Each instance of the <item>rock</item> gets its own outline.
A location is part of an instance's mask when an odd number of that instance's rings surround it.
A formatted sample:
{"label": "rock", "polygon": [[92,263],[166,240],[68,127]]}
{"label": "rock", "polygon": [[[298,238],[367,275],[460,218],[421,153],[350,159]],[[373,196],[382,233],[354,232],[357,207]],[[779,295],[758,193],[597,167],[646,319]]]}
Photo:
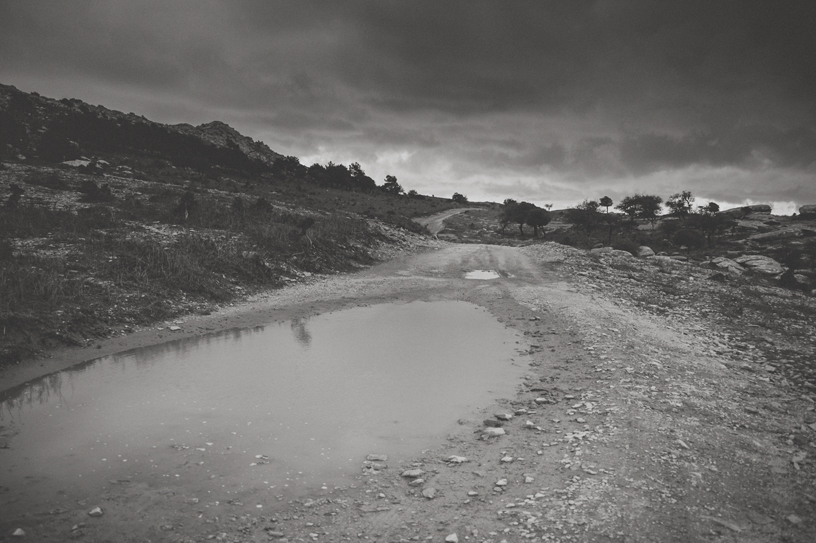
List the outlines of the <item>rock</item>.
{"label": "rock", "polygon": [[643,258],[651,256],[655,256],[655,253],[650,247],[646,246],[640,246],[637,250],[637,256]]}
{"label": "rock", "polygon": [[537,404],[546,404],[550,403],[550,399],[543,397],[537,397],[539,398],[535,398],[534,402]]}
{"label": "rock", "polygon": [[681,255],[673,255],[670,257],[672,260],[681,261],[686,261],[688,260],[687,256]]}
{"label": "rock", "polygon": [[479,493],[475,491],[468,491],[467,495],[470,497],[474,497],[479,495]]}
{"label": "rock", "polygon": [[469,459],[463,456],[459,456],[453,455],[448,457],[446,460],[449,463],[459,464],[470,461],[469,460]]}
{"label": "rock", "polygon": [[606,254],[611,253],[615,250],[611,247],[600,247],[598,248],[594,248],[590,250],[590,254]]}
{"label": "rock", "polygon": [[802,523],[802,519],[797,515],[793,514],[790,515],[785,518],[792,524],[797,525]]}
{"label": "rock", "polygon": [[766,275],[777,275],[782,274],[785,270],[780,263],[769,257],[762,255],[745,255],[734,259],[735,262],[749,269],[754,272]]}
{"label": "rock", "polygon": [[809,205],[804,205],[799,208],[799,214],[802,215],[816,215],[816,205],[811,204]]}
{"label": "rock", "polygon": [[720,269],[724,270],[733,275],[739,276],[746,270],[739,264],[733,260],[725,257],[719,257],[710,261],[709,265],[713,268]]}
{"label": "rock", "polygon": [[485,419],[483,422],[484,425],[488,427],[501,427],[502,425],[501,421],[490,419]]}
{"label": "rock", "polygon": [[369,454],[366,458],[367,461],[378,462],[386,462],[388,457],[386,456],[388,455],[373,454]]}
{"label": "rock", "polygon": [[422,478],[418,478],[409,482],[409,486],[420,486],[424,484],[425,480]]}
{"label": "rock", "polygon": [[500,461],[503,463],[509,463],[513,461],[513,457],[509,456],[503,456]]}
{"label": "rock", "polygon": [[413,468],[415,469],[411,469],[404,471],[401,475],[402,477],[415,479],[421,477],[424,473],[424,471],[418,468]]}
{"label": "rock", "polygon": [[426,498],[429,499],[433,499],[436,495],[437,490],[431,487],[428,487],[422,491],[422,495]]}
{"label": "rock", "polygon": [[803,230],[796,228],[786,228],[773,231],[754,234],[746,238],[747,240],[754,241],[770,241],[795,238],[803,236]]}
{"label": "rock", "polygon": [[722,273],[718,272],[708,277],[708,280],[710,280],[718,282],[723,282],[727,280],[727,277]]}
{"label": "rock", "polygon": [[495,486],[504,487],[502,486],[507,486],[508,482],[506,478],[502,478],[495,483]]}
{"label": "rock", "polygon": [[24,537],[26,536],[26,532],[22,529],[21,528],[17,528],[12,534],[12,536],[17,537]]}
{"label": "rock", "polygon": [[528,484],[529,484],[533,483],[535,479],[534,478],[530,476],[526,476],[525,479],[525,483]]}
{"label": "rock", "polygon": [[494,437],[501,436],[507,434],[503,428],[494,428],[488,427],[483,430],[483,435],[490,437]]}
{"label": "rock", "polygon": [[722,212],[726,214],[740,216],[746,216],[752,213],[770,213],[772,210],[771,206],[767,204],[756,204],[752,205],[745,206],[729,209]]}
{"label": "rock", "polygon": [[94,517],[101,517],[103,514],[103,510],[99,507],[95,507],[88,512],[88,515]]}
{"label": "rock", "polygon": [[454,533],[447,536],[446,535],[445,542],[448,543],[458,543],[458,537],[456,533]]}
{"label": "rock", "polygon": [[168,329],[171,331],[180,331],[182,327],[174,325],[173,326],[169,326]]}
{"label": "rock", "polygon": [[632,257],[633,255],[629,251],[614,249],[610,254],[614,256],[628,257]]}
{"label": "rock", "polygon": [[500,414],[494,414],[495,418],[501,421],[510,421],[513,417],[513,415],[504,413]]}

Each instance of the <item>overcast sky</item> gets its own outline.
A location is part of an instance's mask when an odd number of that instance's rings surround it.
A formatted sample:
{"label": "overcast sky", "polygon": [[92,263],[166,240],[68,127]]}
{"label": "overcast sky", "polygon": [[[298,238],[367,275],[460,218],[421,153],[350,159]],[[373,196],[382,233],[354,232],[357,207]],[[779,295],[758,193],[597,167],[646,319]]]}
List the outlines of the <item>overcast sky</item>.
{"label": "overcast sky", "polygon": [[167,123],[200,123],[221,120],[283,154],[298,156],[304,164],[357,161],[379,183],[390,173],[407,189],[444,197],[460,191],[473,200],[501,201],[508,197],[563,207],[607,195],[615,200],[638,191],[665,197],[681,190],[691,190],[701,203],[775,203],[775,212],[791,213],[796,205],[816,203],[816,13],[815,1],[579,1],[304,1],[72,1],[0,0],[0,82],[55,98],[71,97]]}

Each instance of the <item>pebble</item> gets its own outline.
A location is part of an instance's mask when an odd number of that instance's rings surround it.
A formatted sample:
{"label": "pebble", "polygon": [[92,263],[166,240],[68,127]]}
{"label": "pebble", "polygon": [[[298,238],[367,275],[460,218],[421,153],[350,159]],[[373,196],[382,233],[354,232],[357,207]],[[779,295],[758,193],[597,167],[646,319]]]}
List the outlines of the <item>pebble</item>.
{"label": "pebble", "polygon": [[494,415],[496,419],[503,421],[510,421],[513,417],[513,415],[505,413],[500,413],[502,414],[496,414]]}
{"label": "pebble", "polygon": [[499,487],[505,486],[509,483],[508,482],[506,478],[504,478],[499,480],[494,484],[497,486],[501,486]]}
{"label": "pebble", "polygon": [[423,496],[428,499],[433,499],[436,495],[437,490],[431,487],[430,487],[423,490],[422,493]]}
{"label": "pebble", "polygon": [[456,533],[455,533],[448,535],[444,540],[448,543],[458,543],[458,537]]}
{"label": "pebble", "polygon": [[95,507],[89,511],[88,515],[94,517],[101,517],[103,514],[103,510],[99,507]]}
{"label": "pebble", "polygon": [[367,461],[378,462],[386,462],[388,458],[388,456],[387,455],[375,454],[369,454],[366,458]]}
{"label": "pebble", "polygon": [[798,516],[794,514],[792,514],[785,518],[792,524],[797,525],[802,523],[802,519]]}
{"label": "pebble", "polygon": [[182,327],[174,325],[173,326],[169,326],[168,329],[171,331],[180,331]]}
{"label": "pebble", "polygon": [[24,537],[26,536],[26,532],[22,529],[21,528],[17,528],[12,534],[12,536],[17,537]]}
{"label": "pebble", "polygon": [[401,475],[402,477],[409,478],[418,478],[424,474],[424,471],[418,468],[414,468],[416,469],[412,469],[404,471]]}
{"label": "pebble", "polygon": [[505,456],[501,458],[501,462],[505,463],[509,463],[513,461],[513,457],[509,456]]}
{"label": "pebble", "polygon": [[505,435],[506,433],[504,429],[502,428],[496,428],[488,427],[483,430],[483,434],[489,437]]}

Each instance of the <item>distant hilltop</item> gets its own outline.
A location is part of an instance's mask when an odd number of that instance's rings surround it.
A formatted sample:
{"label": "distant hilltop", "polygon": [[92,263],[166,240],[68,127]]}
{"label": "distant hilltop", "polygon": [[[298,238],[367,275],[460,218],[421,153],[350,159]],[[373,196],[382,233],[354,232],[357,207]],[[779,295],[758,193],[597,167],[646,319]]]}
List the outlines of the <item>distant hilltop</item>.
{"label": "distant hilltop", "polygon": [[266,171],[281,156],[263,143],[243,135],[223,122],[215,121],[194,127],[188,124],[170,125],[154,122],[133,113],[125,113],[89,104],[77,99],[53,99],[21,91],[14,87],[0,84],[0,159],[25,157],[46,162],[59,162],[79,159],[84,155],[108,156],[119,154],[168,157],[176,166],[216,166],[249,171]]}

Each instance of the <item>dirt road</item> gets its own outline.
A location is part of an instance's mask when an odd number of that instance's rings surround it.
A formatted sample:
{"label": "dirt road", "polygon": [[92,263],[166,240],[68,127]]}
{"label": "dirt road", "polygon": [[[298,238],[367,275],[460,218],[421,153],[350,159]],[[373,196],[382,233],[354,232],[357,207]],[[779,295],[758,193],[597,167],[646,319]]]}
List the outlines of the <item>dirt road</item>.
{"label": "dirt road", "polygon": [[423,217],[415,219],[416,222],[426,227],[431,234],[435,236],[444,229],[444,222],[447,218],[472,209],[479,209],[477,208],[460,208],[458,209],[449,210],[427,217]]}
{"label": "dirt road", "polygon": [[[486,308],[498,320],[523,333],[528,340],[517,349],[529,366],[515,396],[501,399],[464,421],[445,441],[408,464],[367,467],[362,457],[359,480],[349,487],[317,490],[307,498],[292,500],[254,495],[251,500],[265,502],[262,514],[236,496],[190,496],[177,486],[115,480],[94,503],[60,502],[26,517],[0,520],[3,538],[19,527],[38,541],[62,541],[72,536],[90,541],[455,541],[746,541],[816,541],[813,453],[816,423],[813,399],[755,371],[746,371],[716,354],[704,340],[704,323],[661,318],[600,291],[587,279],[584,266],[601,266],[581,252],[552,243],[521,248],[437,243],[425,253],[400,258],[354,275],[323,277],[258,298],[245,306],[184,322],[176,335],[150,329],[103,345],[96,351],[73,351],[32,370],[0,375],[3,389],[37,372],[44,373],[84,357],[170,338],[299,317],[365,304],[418,300],[464,300]],[[463,274],[473,270],[495,270],[500,277],[492,280],[466,280]],[[104,515],[95,519],[86,514],[94,504],[103,507]],[[409,469],[422,470],[418,478],[401,475]],[[488,436],[499,423],[504,435]]]}

